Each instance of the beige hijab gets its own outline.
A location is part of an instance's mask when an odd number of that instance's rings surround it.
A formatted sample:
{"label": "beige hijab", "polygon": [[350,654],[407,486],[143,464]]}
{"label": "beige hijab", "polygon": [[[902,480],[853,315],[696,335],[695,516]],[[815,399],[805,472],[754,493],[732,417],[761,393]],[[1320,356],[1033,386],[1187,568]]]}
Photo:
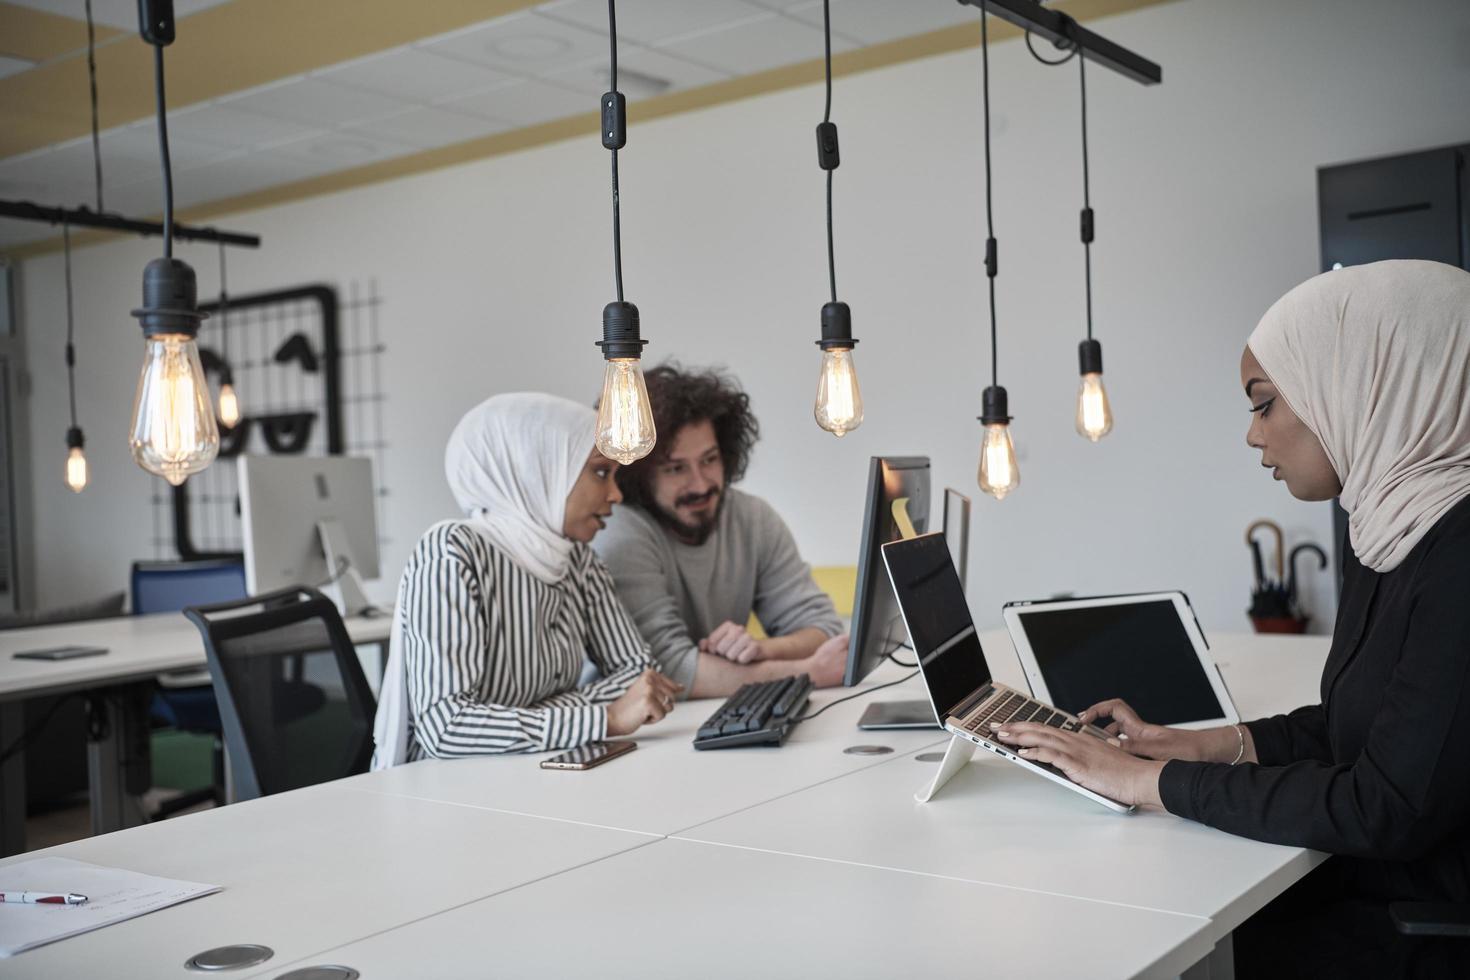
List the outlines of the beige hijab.
{"label": "beige hijab", "polygon": [[1378,573],[1393,570],[1446,512],[1470,493],[1470,273],[1436,262],[1396,259],[1324,273],[1294,288],[1269,309],[1249,339],[1249,346],[1288,405],[1318,437],[1343,486],[1340,502],[1349,515],[1349,539],[1360,562]]}

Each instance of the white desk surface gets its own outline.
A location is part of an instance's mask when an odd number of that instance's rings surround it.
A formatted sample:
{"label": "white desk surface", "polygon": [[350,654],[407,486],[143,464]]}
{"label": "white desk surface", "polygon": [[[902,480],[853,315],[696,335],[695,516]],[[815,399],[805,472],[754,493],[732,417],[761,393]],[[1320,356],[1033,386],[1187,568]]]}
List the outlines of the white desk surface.
{"label": "white desk surface", "polygon": [[[123,617],[21,629],[0,632],[0,701],[59,691],[146,678],[166,671],[204,667],[206,660],[202,637],[195,625],[178,612]],[[380,616],[371,618],[353,617],[343,620],[350,637],[357,643],[385,642],[391,629],[392,616]],[[107,647],[107,654],[62,661],[16,660],[15,652],[71,645]]]}
{"label": "white desk surface", "polygon": [[328,948],[276,969],[338,963],[359,970],[363,978],[602,977],[652,978],[797,977],[889,978],[942,975],[1024,978],[1173,977],[1210,952],[1205,919],[915,874],[670,840],[643,847],[338,948]]}
{"label": "white desk surface", "polygon": [[[606,827],[664,835],[893,759],[895,754],[948,742],[948,736],[937,728],[911,731],[859,732],[855,726],[871,697],[843,703],[796,727],[783,746],[698,751],[690,744],[699,727],[721,704],[720,698],[680,703],[667,718],[636,733],[637,751],[589,771],[556,771],[539,769],[540,754],[422,761],[352,778],[344,786],[537,816],[580,821]],[[895,749],[893,755],[845,755],[845,747],[878,744]],[[815,708],[853,692],[842,688],[815,692],[811,703]],[[922,688],[909,684],[873,695],[916,698],[923,697]],[[907,673],[890,664],[874,672],[871,684],[895,679]]]}
{"label": "white desk surface", "polygon": [[218,893],[1,960],[0,976],[73,980],[88,978],[158,980],[201,976],[183,967],[188,957],[222,944],[259,943],[276,950],[269,968],[329,946],[351,941],[656,840],[643,835],[351,790],[328,784],[139,827],[3,860],[4,865],[40,856],[57,856],[223,886]]}
{"label": "white desk surface", "polygon": [[[920,872],[1211,917],[1217,940],[1325,858],[1318,852],[1245,840],[1166,814],[1119,815],[983,752],[928,804],[916,803],[912,795],[931,777],[937,763],[916,761],[912,755],[819,785],[679,833],[679,838]],[[1217,658],[1244,718],[1257,717],[1312,701],[1328,645],[1325,638],[1222,637],[1216,644]],[[981,638],[997,674],[1003,674],[999,651],[1010,651],[1002,633]]]}

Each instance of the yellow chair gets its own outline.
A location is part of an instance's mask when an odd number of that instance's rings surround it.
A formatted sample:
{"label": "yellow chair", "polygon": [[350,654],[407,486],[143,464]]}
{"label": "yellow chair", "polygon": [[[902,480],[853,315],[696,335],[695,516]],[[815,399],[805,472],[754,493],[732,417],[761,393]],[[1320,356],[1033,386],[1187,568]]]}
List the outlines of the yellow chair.
{"label": "yellow chair", "polygon": [[[856,566],[816,566],[812,568],[812,575],[817,584],[832,600],[839,616],[849,620],[853,610],[853,602],[856,585]],[[766,634],[758,619],[752,614],[747,625],[748,632],[757,639],[764,638]]]}

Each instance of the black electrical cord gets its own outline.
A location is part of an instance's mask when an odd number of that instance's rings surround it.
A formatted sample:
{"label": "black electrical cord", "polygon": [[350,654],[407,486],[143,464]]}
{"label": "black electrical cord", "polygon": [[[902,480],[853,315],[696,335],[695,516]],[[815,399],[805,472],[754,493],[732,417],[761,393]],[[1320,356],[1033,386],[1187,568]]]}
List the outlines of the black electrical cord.
{"label": "black electrical cord", "polygon": [[[833,183],[834,169],[827,169],[826,202],[827,238],[831,300],[837,303],[837,293],[835,281],[835,258],[833,220]],[[825,77],[825,102],[823,124],[830,123],[832,95],[830,8],[830,0],[824,0],[824,55]]]}
{"label": "black electrical cord", "polygon": [[1058,59],[1048,59],[1037,52],[1033,45],[1032,33],[1028,28],[1025,32],[1025,43],[1032,56],[1038,61],[1048,66],[1057,66],[1065,64],[1077,55],[1080,49],[1074,44],[1068,54]]}
{"label": "black electrical cord", "polygon": [[[621,304],[624,300],[621,260],[620,229],[620,199],[618,169],[618,151],[614,147],[611,151],[612,202],[613,206],[613,239],[614,265],[617,301]],[[617,45],[615,10],[615,0],[608,0],[609,33],[610,47],[610,86],[613,93],[618,92]]]}
{"label": "black electrical cord", "polygon": [[70,241],[69,234],[69,223],[63,220],[64,274],[66,301],[66,316],[67,332],[65,352],[65,358],[67,366],[70,412],[70,425],[72,429],[78,429],[76,404],[74,330]]}
{"label": "black electrical cord", "polygon": [[1085,72],[1086,57],[1078,58],[1081,95],[1081,120],[1084,208],[1087,222],[1083,237],[1085,264],[1087,339],[1092,340],[1093,330],[1092,297],[1090,251],[1092,236],[1088,142],[1087,107]]}
{"label": "black electrical cord", "polygon": [[85,0],[85,8],[88,38],[87,57],[90,90],[91,130],[94,164],[96,199],[96,209],[99,214],[104,211],[103,196],[103,182],[100,150],[95,52],[95,32],[91,0]]}
{"label": "black electrical cord", "polygon": [[163,49],[162,44],[155,44],[155,88],[157,117],[164,190],[164,258],[171,258],[173,253],[173,193],[171,167],[167,134]]}
{"label": "black electrical cord", "polygon": [[998,352],[995,289],[995,270],[998,260],[993,225],[989,86],[988,51],[988,4],[982,0],[981,5],[984,130],[984,152],[986,168],[985,187],[987,225],[987,260],[992,356],[992,387],[998,387]]}
{"label": "black electrical cord", "polygon": [[835,705],[860,697],[864,696],[883,689],[901,684],[911,679],[919,673],[915,670],[901,678],[860,691],[832,701],[816,711],[802,715],[796,722],[803,722],[818,716]]}
{"label": "black electrical cord", "polygon": [[225,247],[223,242],[218,242],[219,256],[219,269],[220,295],[218,313],[218,321],[220,332],[220,356],[225,366],[226,377],[232,379],[232,372],[229,368],[227,334],[227,317],[228,301],[226,271]]}

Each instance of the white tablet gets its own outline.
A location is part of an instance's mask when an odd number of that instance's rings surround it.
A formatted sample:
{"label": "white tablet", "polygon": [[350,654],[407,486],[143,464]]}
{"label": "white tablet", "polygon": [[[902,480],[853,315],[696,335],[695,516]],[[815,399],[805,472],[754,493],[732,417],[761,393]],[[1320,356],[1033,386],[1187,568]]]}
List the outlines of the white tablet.
{"label": "white tablet", "polygon": [[1145,721],[1186,728],[1205,728],[1235,723],[1240,720],[1185,594],[1177,591],[1116,596],[1006,603],[1003,617],[1035,698],[1074,714],[1108,698],[1123,698]]}

